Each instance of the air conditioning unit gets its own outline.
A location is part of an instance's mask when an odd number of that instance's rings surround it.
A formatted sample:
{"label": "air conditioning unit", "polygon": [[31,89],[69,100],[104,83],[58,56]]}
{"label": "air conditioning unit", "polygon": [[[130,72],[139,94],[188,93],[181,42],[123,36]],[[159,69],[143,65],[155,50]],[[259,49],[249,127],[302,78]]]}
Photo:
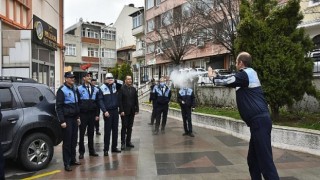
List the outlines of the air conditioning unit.
{"label": "air conditioning unit", "polygon": [[197,39],[197,47],[201,48],[205,46],[205,43],[203,39],[199,39],[198,41]]}
{"label": "air conditioning unit", "polygon": [[156,56],[157,55],[159,55],[163,54],[163,52],[161,48],[157,48],[155,51]]}

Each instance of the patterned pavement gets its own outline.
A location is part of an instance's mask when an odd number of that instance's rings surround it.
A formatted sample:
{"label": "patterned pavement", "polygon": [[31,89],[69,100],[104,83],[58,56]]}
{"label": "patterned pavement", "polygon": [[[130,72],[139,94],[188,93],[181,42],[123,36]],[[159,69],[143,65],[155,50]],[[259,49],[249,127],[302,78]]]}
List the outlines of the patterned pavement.
{"label": "patterned pavement", "polygon": [[[136,116],[133,131],[133,137],[132,141],[135,147],[124,151],[118,154],[113,153],[106,157],[103,156],[103,136],[95,136],[95,146],[100,157],[89,157],[87,152],[85,158],[79,161],[83,164],[79,166],[72,166],[73,171],[69,172],[64,171],[62,159],[61,145],[55,147],[55,151],[53,159],[49,167],[44,170],[36,172],[25,172],[15,164],[11,162],[7,162],[6,173],[6,179],[21,179],[29,177],[38,177],[38,179],[126,179],[150,180],[153,179],[157,180],[168,179],[181,180],[185,179],[200,180],[212,179],[225,180],[249,180],[250,178],[246,161],[248,146],[248,142],[242,140],[227,134],[220,132],[203,128],[194,127],[194,131],[195,137],[182,136],[183,132],[182,122],[172,118],[168,118],[165,134],[152,135],[152,126],[148,125],[150,118],[150,112],[142,111]],[[315,156],[308,154],[273,148],[274,160],[282,180],[316,180],[320,179],[320,157]],[[103,126],[103,121],[101,121],[99,126]]]}

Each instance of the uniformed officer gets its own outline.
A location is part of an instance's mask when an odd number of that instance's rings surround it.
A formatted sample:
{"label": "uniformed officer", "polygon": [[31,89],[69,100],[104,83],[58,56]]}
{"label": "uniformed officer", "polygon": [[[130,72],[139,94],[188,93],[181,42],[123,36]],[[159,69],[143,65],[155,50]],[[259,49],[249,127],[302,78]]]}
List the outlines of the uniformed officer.
{"label": "uniformed officer", "polygon": [[154,96],[153,90],[156,84],[155,83],[155,79],[152,78],[151,81],[150,91],[149,102],[152,102],[152,105],[153,109],[152,107],[151,122],[147,124],[151,125],[154,125],[154,123],[156,116],[156,102],[153,100]]}
{"label": "uniformed officer", "polygon": [[92,73],[88,72],[84,74],[83,81],[84,83],[77,88],[78,98],[79,96],[80,117],[81,123],[79,127],[80,132],[79,143],[79,159],[83,159],[84,157],[85,150],[84,143],[84,136],[87,129],[88,141],[89,156],[98,156],[94,148],[93,140],[94,138],[94,127],[95,121],[99,121],[99,114],[100,112],[98,99],[99,89],[96,87],[91,85]]}
{"label": "uniformed officer", "polygon": [[[99,131],[100,124],[100,120],[96,121],[95,122],[95,127],[96,135],[100,136],[101,134],[100,129]],[[91,81],[91,85],[97,87],[99,90],[100,92],[100,89],[98,85],[97,84],[97,80],[96,79],[92,79]],[[99,116],[100,118],[100,114],[99,112]]]}
{"label": "uniformed officer", "polygon": [[183,87],[185,88],[181,88],[178,93],[178,98],[177,98],[181,108],[181,110],[183,121],[184,131],[183,136],[190,135],[188,136],[194,137],[194,135],[192,131],[192,125],[191,112],[193,108],[194,110],[195,104],[195,98],[194,93],[192,89],[187,87]]}
{"label": "uniformed officer", "polygon": [[110,140],[111,130],[112,132],[112,140],[111,151],[113,152],[120,153],[121,151],[117,148],[118,138],[118,133],[119,115],[118,92],[120,89],[122,85],[118,79],[116,83],[113,76],[111,73],[107,73],[105,82],[100,88],[101,92],[99,96],[99,104],[101,109],[103,113],[104,119],[104,156],[108,156],[108,153],[110,144]]}
{"label": "uniformed officer", "polygon": [[171,97],[171,91],[169,87],[165,84],[165,78],[163,77],[161,78],[160,79],[160,83],[154,87],[153,94],[154,92],[154,98],[153,98],[156,103],[156,123],[154,133],[156,135],[158,135],[161,117],[162,114],[161,131],[164,135],[165,131],[165,129],[167,118],[168,111],[170,99]]}
{"label": "uniformed officer", "polygon": [[267,103],[257,74],[255,70],[251,68],[252,58],[250,54],[246,52],[242,52],[237,56],[236,63],[236,67],[239,72],[230,76],[216,76],[211,67],[208,70],[208,77],[214,77],[215,85],[221,85],[229,87],[236,87],[236,96],[237,106],[241,117],[250,128],[251,137],[250,140],[247,160],[248,162],[251,179],[256,180],[262,180],[261,173],[265,179],[272,180],[279,180],[279,177],[273,159],[272,155],[271,138],[272,123]]}
{"label": "uniformed officer", "polygon": [[65,83],[58,89],[56,99],[56,110],[59,120],[61,124],[63,135],[63,159],[66,172],[67,171],[72,171],[70,165],[80,165],[80,162],[76,162],[76,149],[78,133],[78,125],[80,125],[79,111],[78,98],[76,92],[76,88],[74,87],[75,77],[71,72],[66,72],[64,76],[65,78]]}

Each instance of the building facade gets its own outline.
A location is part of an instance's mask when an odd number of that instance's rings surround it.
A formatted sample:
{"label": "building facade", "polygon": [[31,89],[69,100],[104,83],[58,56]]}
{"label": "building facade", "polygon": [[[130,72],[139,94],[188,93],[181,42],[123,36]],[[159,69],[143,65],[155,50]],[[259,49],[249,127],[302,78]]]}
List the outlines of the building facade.
{"label": "building facade", "polygon": [[144,8],[138,8],[140,9],[131,14],[128,16],[132,17],[132,36],[134,36],[136,40],[135,44],[136,48],[132,55],[133,58],[136,58],[135,73],[136,81],[138,82],[138,86],[148,81],[149,81],[148,67],[145,60],[145,19]]}
{"label": "building facade", "polygon": [[[156,29],[160,29],[166,25],[163,24],[166,20],[169,14],[174,18],[175,15],[192,13],[191,6],[187,0],[146,0],[145,3],[146,7],[145,8],[146,31],[145,35],[146,47],[146,54],[145,58],[146,66],[150,67],[146,71],[147,76],[149,79],[153,78],[157,80],[162,76],[169,76],[175,67],[175,65],[169,59],[165,59],[162,55],[163,54],[159,49],[160,43],[151,42],[149,37],[153,35]],[[179,68],[202,68],[206,69],[209,65],[217,69],[229,69],[231,62],[229,53],[226,48],[221,45],[208,42],[201,41],[201,43],[195,43],[194,48],[187,54],[183,58]]]}
{"label": "building facade", "polygon": [[64,11],[63,0],[49,0],[45,1],[39,0],[0,0],[0,55],[1,59],[0,68],[0,75],[5,76],[15,76],[32,78],[41,83],[47,84],[52,90],[56,90],[63,82],[63,9]]}
{"label": "building facade", "polygon": [[116,28],[111,26],[113,24],[107,25],[100,22],[85,22],[80,18],[79,22],[66,29],[64,34],[65,40],[65,71],[73,71],[77,78],[77,83],[81,83],[82,75],[86,71],[93,72],[94,77],[101,83],[104,79],[104,75],[108,72],[108,69],[115,67],[116,63],[117,56],[116,51]]}

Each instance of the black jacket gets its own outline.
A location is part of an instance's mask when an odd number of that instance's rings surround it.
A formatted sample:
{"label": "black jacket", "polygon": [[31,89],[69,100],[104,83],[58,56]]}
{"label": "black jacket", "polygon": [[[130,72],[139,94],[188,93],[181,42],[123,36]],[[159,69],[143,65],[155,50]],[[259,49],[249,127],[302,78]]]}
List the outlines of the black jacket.
{"label": "black jacket", "polygon": [[76,94],[76,90],[74,87],[70,87],[65,84],[58,89],[56,99],[56,110],[58,118],[61,124],[65,122],[65,117],[78,117],[80,111],[78,103],[78,98]]}
{"label": "black jacket", "polygon": [[150,87],[150,91],[149,102],[153,101],[151,102],[153,102],[154,94],[153,90],[155,86],[155,84],[152,84]]}
{"label": "black jacket", "polygon": [[139,112],[139,105],[137,91],[134,87],[130,87],[126,85],[123,85],[120,90],[119,93],[119,101],[120,113],[123,112],[127,115],[132,114],[136,112]]}
{"label": "black jacket", "polygon": [[156,105],[168,105],[170,101],[171,97],[171,91],[169,87],[165,85],[163,87],[159,84],[160,85],[156,85],[153,89],[153,96],[152,100],[156,102]]}
{"label": "black jacket", "polygon": [[82,113],[86,113],[88,112],[92,113],[92,112],[96,113],[96,116],[99,116],[100,112],[99,105],[99,99],[100,89],[94,86],[91,86],[90,84],[91,92],[92,93],[89,93],[87,87],[86,89],[85,83],[77,88],[77,96],[78,94],[80,112]]}
{"label": "black jacket", "polygon": [[114,110],[119,108],[118,97],[118,92],[120,89],[122,85],[118,83],[115,82],[111,85],[107,84],[103,84],[100,88],[99,101],[99,105],[103,113],[104,113],[110,110]]}
{"label": "black jacket", "polygon": [[[179,90],[177,100],[178,98],[178,101],[181,107],[193,107],[194,109],[195,105],[195,98],[193,90],[190,88],[183,88]],[[184,101],[184,104],[181,102]]]}

